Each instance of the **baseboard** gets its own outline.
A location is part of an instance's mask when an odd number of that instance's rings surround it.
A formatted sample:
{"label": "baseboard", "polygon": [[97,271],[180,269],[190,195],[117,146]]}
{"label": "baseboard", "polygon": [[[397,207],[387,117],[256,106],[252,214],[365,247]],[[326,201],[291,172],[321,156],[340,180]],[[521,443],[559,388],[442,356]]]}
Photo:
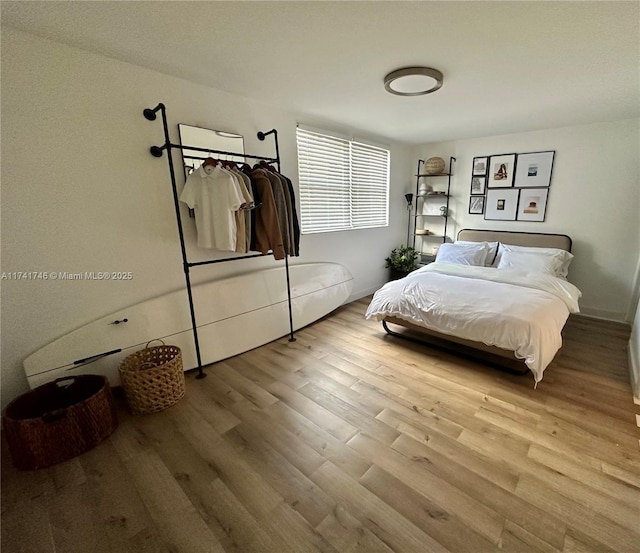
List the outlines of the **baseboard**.
{"label": "baseboard", "polygon": [[599,309],[580,306],[580,315],[592,318],[597,319],[614,322],[625,323],[629,323],[626,313],[613,312]]}
{"label": "baseboard", "polygon": [[581,312],[582,313],[573,314],[569,315],[570,319],[587,319],[597,321],[602,321],[607,323],[613,326],[623,327],[629,330],[633,327],[628,322],[611,319],[610,318],[598,317],[593,315],[589,315]]}
{"label": "baseboard", "polygon": [[382,285],[377,285],[372,287],[352,292],[350,296],[345,302],[345,304],[355,301],[372,294],[376,291],[381,288]]}
{"label": "baseboard", "polygon": [[636,352],[630,341],[628,348],[629,366],[632,390],[634,397],[634,403],[640,406],[640,358],[639,360]]}

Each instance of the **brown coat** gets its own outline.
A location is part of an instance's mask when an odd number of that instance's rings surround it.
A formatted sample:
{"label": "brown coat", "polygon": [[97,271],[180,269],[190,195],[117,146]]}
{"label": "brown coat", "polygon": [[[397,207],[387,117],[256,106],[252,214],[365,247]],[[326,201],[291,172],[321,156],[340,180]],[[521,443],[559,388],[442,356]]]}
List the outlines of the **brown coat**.
{"label": "brown coat", "polygon": [[278,220],[278,214],[270,181],[264,171],[260,170],[256,170],[251,173],[259,193],[262,206],[256,210],[255,227],[256,247],[261,253],[265,254],[272,250],[275,259],[279,260],[285,258],[285,250]]}
{"label": "brown coat", "polygon": [[286,253],[290,254],[291,250],[290,246],[289,231],[288,206],[284,190],[283,184],[279,177],[273,173],[267,170],[258,170],[269,179],[276,207],[278,222],[282,238],[282,242]]}
{"label": "brown coat", "polygon": [[292,201],[296,201],[291,196],[286,178],[280,174],[274,174],[281,182],[286,203],[287,213],[287,220],[288,226],[287,233],[288,239],[286,243],[287,251],[288,255],[295,256],[294,233],[293,214],[292,205]]}

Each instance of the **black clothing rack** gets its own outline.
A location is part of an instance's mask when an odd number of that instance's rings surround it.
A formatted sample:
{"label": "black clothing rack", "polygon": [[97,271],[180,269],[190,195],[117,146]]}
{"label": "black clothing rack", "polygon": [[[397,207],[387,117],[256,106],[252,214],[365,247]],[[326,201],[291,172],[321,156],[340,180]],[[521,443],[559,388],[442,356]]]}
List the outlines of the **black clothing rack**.
{"label": "black clothing rack", "polygon": [[[198,366],[198,374],[196,378],[203,378],[207,375],[203,371],[191,285],[190,274],[190,268],[194,267],[263,256],[263,254],[255,254],[195,262],[189,262],[187,256],[174,165],[171,153],[173,149],[199,151],[207,154],[230,155],[253,159],[276,164],[276,169],[280,172],[280,159],[277,129],[273,129],[266,132],[258,132],[256,137],[263,142],[268,135],[274,135],[276,158],[248,154],[237,152],[231,152],[171,143],[169,133],[165,104],[159,103],[154,109],[143,109],[143,116],[150,121],[156,120],[158,110],[162,115],[165,143],[161,146],[151,146],[149,150],[154,157],[161,157],[166,149],[173,194],[174,204],[180,241],[186,285],[188,295],[193,334]],[[285,253],[285,266],[287,289],[290,336],[289,342],[295,341],[293,326],[290,280],[288,258],[289,254]]]}

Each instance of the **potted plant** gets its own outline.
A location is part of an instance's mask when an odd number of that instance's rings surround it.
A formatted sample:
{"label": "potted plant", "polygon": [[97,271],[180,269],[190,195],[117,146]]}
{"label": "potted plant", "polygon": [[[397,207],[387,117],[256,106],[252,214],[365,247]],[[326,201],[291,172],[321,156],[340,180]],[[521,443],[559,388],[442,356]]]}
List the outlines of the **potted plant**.
{"label": "potted plant", "polygon": [[402,278],[417,268],[418,252],[413,248],[408,246],[400,245],[399,247],[393,249],[389,257],[386,258],[386,268],[390,268],[391,276],[391,280]]}

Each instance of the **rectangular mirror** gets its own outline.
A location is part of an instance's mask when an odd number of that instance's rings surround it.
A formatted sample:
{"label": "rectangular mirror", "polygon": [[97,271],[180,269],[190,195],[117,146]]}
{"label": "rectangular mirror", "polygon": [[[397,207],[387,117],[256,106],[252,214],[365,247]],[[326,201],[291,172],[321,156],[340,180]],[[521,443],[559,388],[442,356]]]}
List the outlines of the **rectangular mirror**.
{"label": "rectangular mirror", "polygon": [[[178,124],[181,144],[195,147],[228,152],[244,153],[244,140],[242,135],[221,131],[212,130],[183,124]],[[207,153],[183,148],[182,153],[185,177],[201,165],[204,158],[209,157]],[[236,161],[241,163],[245,161],[244,156],[237,156],[212,153],[210,157],[223,160]]]}

